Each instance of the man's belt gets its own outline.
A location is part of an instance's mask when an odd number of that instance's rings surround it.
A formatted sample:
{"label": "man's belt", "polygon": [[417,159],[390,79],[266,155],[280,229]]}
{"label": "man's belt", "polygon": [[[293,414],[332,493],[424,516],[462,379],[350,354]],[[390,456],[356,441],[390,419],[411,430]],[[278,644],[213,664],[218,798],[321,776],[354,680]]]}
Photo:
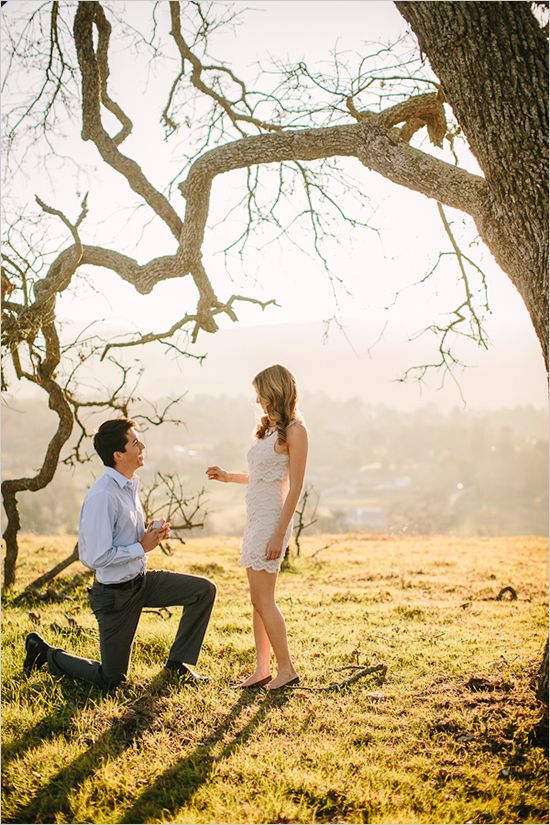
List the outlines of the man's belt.
{"label": "man's belt", "polygon": [[134,587],[140,584],[144,577],[144,573],[141,573],[133,579],[126,581],[118,583],[109,583],[105,584],[97,581],[95,582],[102,587],[106,588],[129,589]]}

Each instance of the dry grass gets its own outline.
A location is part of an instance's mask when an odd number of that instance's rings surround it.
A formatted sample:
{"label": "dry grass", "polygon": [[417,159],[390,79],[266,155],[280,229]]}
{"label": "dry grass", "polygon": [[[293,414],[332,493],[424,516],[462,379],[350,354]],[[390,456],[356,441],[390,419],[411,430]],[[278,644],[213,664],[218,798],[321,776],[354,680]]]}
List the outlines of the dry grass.
{"label": "dry grass", "polygon": [[[150,565],[207,575],[218,583],[218,600],[199,665],[213,680],[201,691],[172,684],[159,672],[178,621],[176,610],[168,620],[152,613],[142,616],[128,684],[113,696],[38,671],[27,680],[20,671],[25,634],[37,628],[50,642],[87,656],[97,656],[94,619],[85,602],[86,577],[76,564],[56,583],[50,601],[17,606],[9,599],[4,606],[3,705],[3,822],[176,822],[180,823],[369,822],[402,823],[547,822],[547,759],[533,735],[541,711],[529,685],[547,633],[546,544],[541,538],[369,538],[362,536],[304,538],[302,555],[279,580],[279,603],[286,617],[292,650],[305,687],[323,687],[347,674],[335,670],[348,664],[385,662],[389,670],[383,686],[370,676],[343,691],[297,691],[274,698],[263,693],[239,696],[227,686],[248,671],[254,656],[244,572],[237,565],[238,539],[192,539],[171,558],[155,553]],[[23,542],[19,587],[71,550],[75,538],[28,538]],[[518,600],[495,600],[506,584],[516,588]]]}

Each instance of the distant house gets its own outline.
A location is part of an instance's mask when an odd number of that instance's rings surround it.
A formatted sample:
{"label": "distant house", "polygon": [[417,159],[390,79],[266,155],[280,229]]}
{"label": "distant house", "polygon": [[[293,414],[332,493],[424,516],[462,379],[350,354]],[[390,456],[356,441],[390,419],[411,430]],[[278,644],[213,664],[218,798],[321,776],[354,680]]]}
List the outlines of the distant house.
{"label": "distant house", "polygon": [[374,528],[382,528],[386,526],[387,522],[387,513],[383,508],[375,507],[364,507],[356,506],[347,508],[344,511],[346,519],[350,527],[355,528]]}

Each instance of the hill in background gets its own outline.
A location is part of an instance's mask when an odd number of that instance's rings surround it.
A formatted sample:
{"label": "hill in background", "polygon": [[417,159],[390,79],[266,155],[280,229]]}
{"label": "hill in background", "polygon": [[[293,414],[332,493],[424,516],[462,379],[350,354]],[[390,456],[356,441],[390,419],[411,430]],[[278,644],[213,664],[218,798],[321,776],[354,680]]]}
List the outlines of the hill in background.
{"label": "hill in background", "polygon": [[[347,530],[394,534],[441,533],[493,535],[546,534],[548,521],[547,410],[528,407],[494,410],[475,410],[459,407],[444,412],[434,406],[405,411],[367,404],[358,397],[338,401],[323,393],[304,393],[302,408],[310,433],[310,455],[306,479],[319,501],[317,520],[309,532],[343,532]],[[244,489],[239,485],[224,485],[206,480],[204,469],[214,463],[235,471],[246,470],[246,455],[257,411],[251,397],[220,395],[189,396],[174,411],[181,425],[167,424],[144,432],[148,458],[141,476],[145,488],[157,471],[180,473],[189,496],[202,487],[207,488],[208,512],[205,533],[240,534],[244,519]],[[23,529],[42,533],[75,532],[83,494],[102,469],[96,456],[92,461],[73,470],[61,466],[53,483],[42,492],[20,496]],[[40,464],[44,446],[55,427],[55,417],[39,400],[21,400],[4,409],[2,458],[5,477],[32,474]],[[94,454],[89,441],[83,451]],[[131,414],[140,413],[137,403]]]}
{"label": "hill in background", "polygon": [[[368,404],[389,406],[396,409],[409,410],[433,404],[446,411],[460,405],[491,409],[524,405],[547,406],[547,384],[540,348],[532,330],[511,319],[505,326],[497,325],[488,350],[468,346],[458,353],[472,367],[455,371],[456,382],[448,375],[442,384],[442,375],[429,373],[424,383],[403,383],[398,380],[408,367],[437,361],[437,345],[427,335],[410,342],[405,331],[411,322],[391,311],[392,326],[384,330],[385,316],[382,312],[368,322],[349,320],[342,331],[333,325],[328,336],[324,335],[326,327],[322,322],[262,325],[257,327],[235,326],[221,329],[214,335],[202,334],[195,345],[189,345],[189,351],[195,355],[208,355],[203,362],[181,356],[157,343],[139,347],[112,351],[126,366],[137,362],[144,367],[139,391],[143,399],[156,399],[172,395],[208,396],[249,394],[254,402],[250,382],[257,372],[272,363],[282,363],[294,372],[304,393],[323,393],[336,401],[357,398]],[[13,382],[10,387],[20,397],[38,397],[36,388]],[[93,369],[88,374],[84,368],[79,374],[82,386],[96,386],[98,382]],[[104,361],[101,366],[102,380],[118,381],[119,375]],[[68,325],[64,333],[64,340],[74,340],[77,327]],[[102,340],[116,340],[120,330],[104,330]]]}

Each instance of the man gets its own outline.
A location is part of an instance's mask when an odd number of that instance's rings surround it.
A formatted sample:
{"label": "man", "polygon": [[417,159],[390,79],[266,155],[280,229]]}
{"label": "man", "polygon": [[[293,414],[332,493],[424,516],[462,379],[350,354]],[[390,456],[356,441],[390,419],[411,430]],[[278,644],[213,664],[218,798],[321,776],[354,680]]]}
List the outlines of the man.
{"label": "man", "polygon": [[163,519],[145,529],[143,512],[138,496],[138,479],[135,473],[144,463],[144,444],[140,441],[133,419],[119,418],[103,422],[94,438],[94,446],[105,466],[105,474],[92,485],[85,498],[81,511],[78,543],[80,560],[95,572],[95,581],[89,592],[90,603],[99,625],[101,662],[81,658],[49,645],[36,632],[27,636],[24,669],[27,673],[46,664],[52,673],[82,679],[108,689],[114,689],[126,676],[133,642],[141,612],[144,607],[158,608],[179,605],[185,608],[165,667],[192,682],[200,683],[207,680],[189,667],[196,663],[210,617],[216,593],[215,585],[205,578],[166,571],[146,571],[147,555],[169,535],[169,524]]}

